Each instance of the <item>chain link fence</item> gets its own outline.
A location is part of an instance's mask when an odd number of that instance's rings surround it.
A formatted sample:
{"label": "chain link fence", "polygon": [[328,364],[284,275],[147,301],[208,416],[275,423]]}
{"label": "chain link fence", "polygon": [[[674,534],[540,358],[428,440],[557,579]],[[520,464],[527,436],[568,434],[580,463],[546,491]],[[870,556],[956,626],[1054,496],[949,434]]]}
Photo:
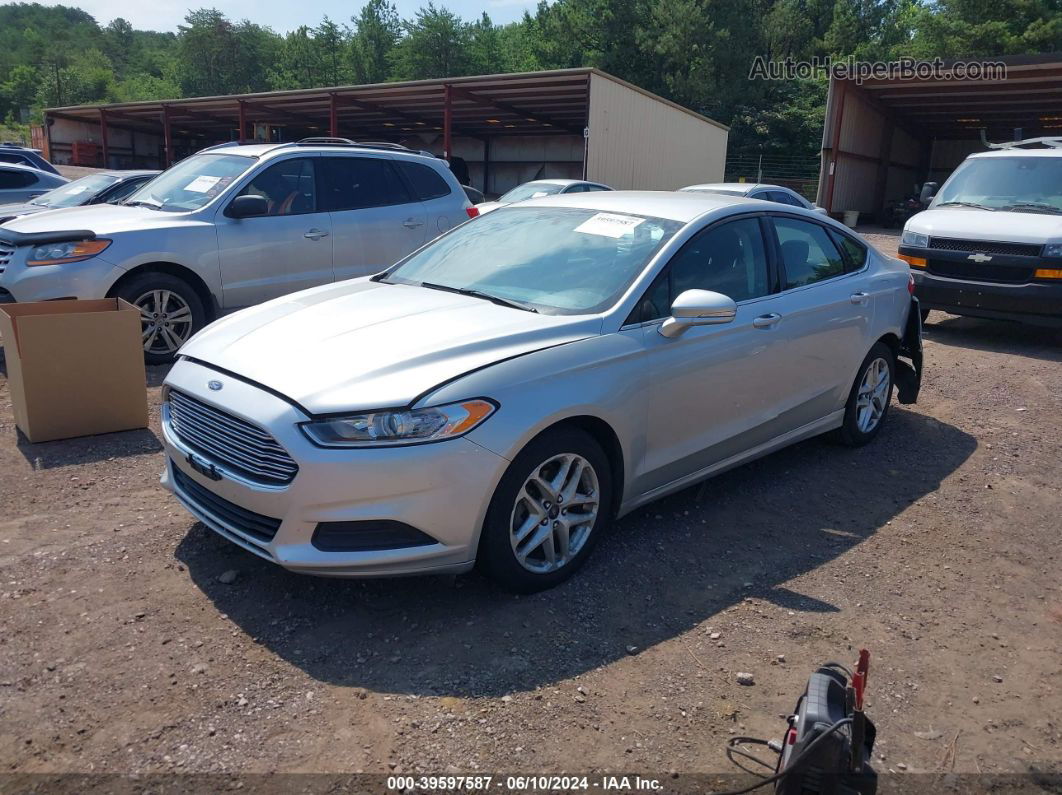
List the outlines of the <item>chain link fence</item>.
{"label": "chain link fence", "polygon": [[816,157],[775,155],[735,154],[728,155],[725,166],[725,182],[769,183],[787,187],[799,193],[810,201],[815,202],[819,181],[820,159]]}

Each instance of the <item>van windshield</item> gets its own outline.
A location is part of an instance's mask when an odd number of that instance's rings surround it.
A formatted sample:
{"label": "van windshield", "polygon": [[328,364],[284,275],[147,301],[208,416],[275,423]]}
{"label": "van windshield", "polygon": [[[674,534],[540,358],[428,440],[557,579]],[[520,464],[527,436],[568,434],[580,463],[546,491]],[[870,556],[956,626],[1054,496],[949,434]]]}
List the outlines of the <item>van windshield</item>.
{"label": "van windshield", "polygon": [[144,206],[159,210],[178,212],[195,210],[206,205],[255,163],[256,159],[244,156],[227,154],[198,154],[181,161],[152,180],[125,201],[125,205]]}
{"label": "van windshield", "polygon": [[970,158],[960,165],[942,188],[931,206],[974,206],[995,210],[1062,214],[1062,157],[1024,156]]}

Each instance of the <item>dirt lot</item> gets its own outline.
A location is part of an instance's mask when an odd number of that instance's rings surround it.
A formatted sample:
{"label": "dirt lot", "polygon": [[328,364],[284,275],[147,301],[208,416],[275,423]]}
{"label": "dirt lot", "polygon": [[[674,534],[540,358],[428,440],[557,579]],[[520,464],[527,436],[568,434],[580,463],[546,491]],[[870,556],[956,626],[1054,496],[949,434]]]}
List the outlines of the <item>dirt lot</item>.
{"label": "dirt lot", "polygon": [[[195,523],[159,486],[158,399],[164,368],[149,372],[153,425],[146,431],[33,446],[17,437],[0,367],[0,759],[7,772],[630,772],[661,774],[730,771],[722,746],[735,733],[775,737],[814,665],[828,659],[851,662],[863,644],[873,652],[868,711],[878,726],[877,767],[907,781],[920,770],[965,773],[1062,772],[1062,572],[1059,543],[1062,527],[1062,333],[935,314],[927,328],[927,376],[917,407],[894,407],[887,426],[873,445],[854,451],[811,440],[645,508],[622,520],[578,577],[554,591],[518,599],[475,576],[364,582],[318,580],[287,573],[236,548]],[[754,686],[737,685],[737,672],[753,673]],[[239,574],[231,585],[218,581],[230,569]]]}

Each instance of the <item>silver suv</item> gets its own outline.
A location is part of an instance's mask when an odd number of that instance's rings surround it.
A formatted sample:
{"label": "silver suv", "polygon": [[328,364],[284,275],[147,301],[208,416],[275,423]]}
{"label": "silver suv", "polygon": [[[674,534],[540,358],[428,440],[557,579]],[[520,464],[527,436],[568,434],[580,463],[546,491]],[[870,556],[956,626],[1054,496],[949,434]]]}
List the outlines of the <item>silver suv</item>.
{"label": "silver suv", "polygon": [[0,302],[120,296],[141,308],[145,353],[148,363],[165,363],[199,329],[220,314],[309,287],[380,272],[437,235],[477,214],[445,161],[392,144],[359,144],[343,139],[314,139],[285,144],[223,145],[203,151],[173,166],[118,206],[103,205],[69,208],[13,220],[0,227]]}

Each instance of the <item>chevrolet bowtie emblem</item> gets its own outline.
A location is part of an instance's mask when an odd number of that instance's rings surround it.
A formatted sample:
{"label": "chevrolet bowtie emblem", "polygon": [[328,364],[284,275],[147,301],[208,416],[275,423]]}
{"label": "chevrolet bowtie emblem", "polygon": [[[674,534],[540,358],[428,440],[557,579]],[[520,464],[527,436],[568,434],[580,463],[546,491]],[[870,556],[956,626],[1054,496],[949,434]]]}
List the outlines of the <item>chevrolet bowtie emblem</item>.
{"label": "chevrolet bowtie emblem", "polygon": [[979,263],[983,263],[991,261],[994,258],[991,256],[979,253],[968,255],[969,260]]}

